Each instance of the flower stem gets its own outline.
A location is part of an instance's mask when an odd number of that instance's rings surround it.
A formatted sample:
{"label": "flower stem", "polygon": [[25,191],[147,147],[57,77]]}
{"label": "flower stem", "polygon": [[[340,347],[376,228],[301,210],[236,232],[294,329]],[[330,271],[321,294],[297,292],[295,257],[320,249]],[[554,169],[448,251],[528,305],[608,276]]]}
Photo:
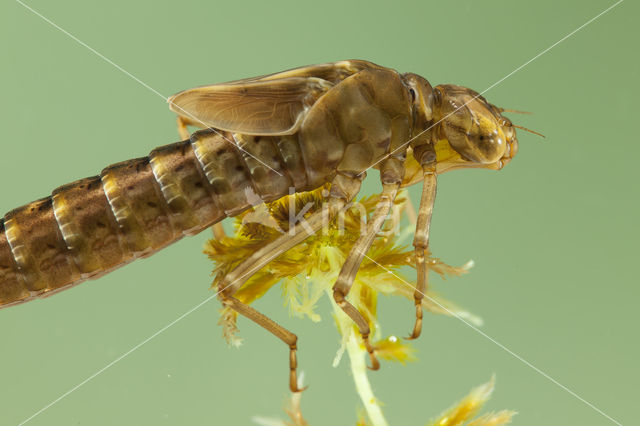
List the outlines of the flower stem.
{"label": "flower stem", "polygon": [[350,334],[346,344],[348,354],[350,359],[351,369],[357,391],[363,403],[369,418],[373,426],[389,426],[385,418],[375,396],[374,396],[367,374],[367,368],[365,359],[366,351],[361,346],[356,337],[354,332],[350,329]]}

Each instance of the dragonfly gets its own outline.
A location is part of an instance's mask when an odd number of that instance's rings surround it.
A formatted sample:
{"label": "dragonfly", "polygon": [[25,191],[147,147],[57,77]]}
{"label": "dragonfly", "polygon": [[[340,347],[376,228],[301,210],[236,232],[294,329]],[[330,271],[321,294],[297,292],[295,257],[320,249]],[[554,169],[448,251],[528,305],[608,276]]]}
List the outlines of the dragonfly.
{"label": "dragonfly", "polygon": [[[528,130],[511,122],[503,113],[513,111],[497,107],[472,89],[450,84],[432,86],[427,79],[413,73],[403,73],[363,60],[348,60],[301,67],[262,76],[189,89],[172,96],[168,101],[177,118],[181,141],[156,148],[146,156],[107,166],[100,174],[60,186],[51,195],[12,210],[0,220],[0,308],[48,296],[103,275],[138,258],[147,257],[185,236],[193,235],[214,226],[253,207],[256,199],[268,204],[292,193],[302,193],[330,184],[326,199],[328,213],[318,212],[243,260],[217,284],[221,303],[263,327],[289,346],[289,387],[294,392],[300,391],[297,382],[297,336],[254,308],[233,296],[260,266],[263,259],[272,259],[326,226],[326,213],[330,220],[346,210],[360,190],[368,169],[378,169],[382,188],[378,205],[345,261],[332,291],[335,302],[356,323],[374,370],[380,367],[369,339],[370,325],[347,298],[363,257],[382,228],[401,188],[423,183],[413,243],[418,274],[414,293],[415,323],[409,339],[416,339],[422,331],[422,302],[427,286],[429,231],[439,173],[465,168],[502,169],[518,152],[516,128]],[[198,129],[190,134],[189,125]]]}

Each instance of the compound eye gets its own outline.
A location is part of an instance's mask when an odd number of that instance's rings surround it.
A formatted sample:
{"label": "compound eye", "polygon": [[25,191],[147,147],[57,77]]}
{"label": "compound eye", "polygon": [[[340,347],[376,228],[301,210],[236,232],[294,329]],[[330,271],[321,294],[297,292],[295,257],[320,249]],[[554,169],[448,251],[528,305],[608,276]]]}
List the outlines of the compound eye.
{"label": "compound eye", "polygon": [[458,152],[461,156],[472,162],[483,164],[489,164],[498,161],[504,154],[507,146],[504,135],[500,130],[496,130],[490,134],[481,132],[468,134],[460,129],[450,125],[446,121],[444,128],[448,140],[453,149]]}
{"label": "compound eye", "polygon": [[493,163],[499,160],[504,155],[507,145],[503,132],[497,129],[491,135],[482,134],[478,135],[473,141],[475,146],[474,152],[478,162],[485,164]]}

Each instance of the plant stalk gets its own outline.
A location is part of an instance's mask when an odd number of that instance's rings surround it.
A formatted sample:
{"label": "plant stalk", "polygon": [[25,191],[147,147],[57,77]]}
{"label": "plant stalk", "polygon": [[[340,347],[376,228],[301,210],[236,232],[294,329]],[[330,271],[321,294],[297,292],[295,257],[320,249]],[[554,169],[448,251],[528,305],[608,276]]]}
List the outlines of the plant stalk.
{"label": "plant stalk", "polygon": [[354,332],[352,330],[347,341],[346,347],[350,360],[351,369],[357,391],[363,403],[370,421],[373,426],[389,426],[385,418],[374,394],[367,376],[367,371],[366,358],[367,352],[360,344]]}

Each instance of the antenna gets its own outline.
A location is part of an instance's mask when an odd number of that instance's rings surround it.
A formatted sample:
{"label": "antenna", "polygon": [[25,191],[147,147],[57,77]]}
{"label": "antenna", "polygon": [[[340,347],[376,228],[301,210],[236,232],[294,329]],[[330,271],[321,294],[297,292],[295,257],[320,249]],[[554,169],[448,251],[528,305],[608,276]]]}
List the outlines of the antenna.
{"label": "antenna", "polygon": [[499,111],[502,112],[508,112],[522,114],[528,114],[528,115],[532,114],[531,112],[518,110],[505,108],[499,108]]}
{"label": "antenna", "polygon": [[517,124],[512,124],[512,126],[523,130],[534,134],[542,137],[543,138],[547,138],[542,134],[537,132],[529,129],[522,126],[516,125]]}

